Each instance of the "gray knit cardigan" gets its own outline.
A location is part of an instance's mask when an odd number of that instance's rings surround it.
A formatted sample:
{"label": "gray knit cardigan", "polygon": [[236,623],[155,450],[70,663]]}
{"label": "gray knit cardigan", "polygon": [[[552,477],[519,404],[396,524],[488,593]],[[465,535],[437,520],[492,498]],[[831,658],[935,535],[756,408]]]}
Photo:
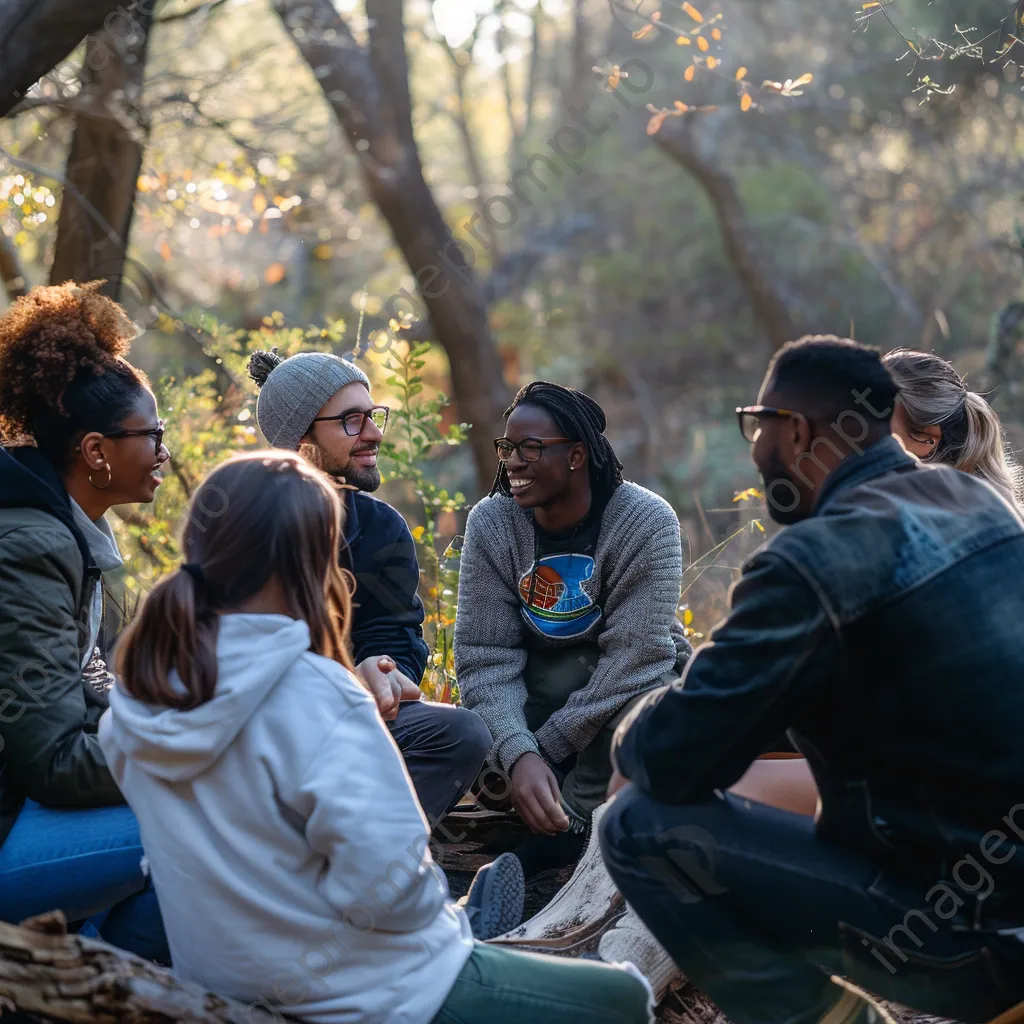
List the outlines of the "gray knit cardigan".
{"label": "gray knit cardigan", "polygon": [[[682,571],[680,524],[671,506],[658,495],[628,481],[616,488],[605,510],[594,557],[594,573],[583,588],[603,606],[604,614],[585,635],[562,642],[543,635],[524,617],[518,591],[519,581],[532,567],[535,551],[534,518],[511,498],[500,494],[480,501],[469,514],[462,554],[454,646],[456,674],[464,704],[482,716],[495,739],[489,760],[507,772],[526,751],[541,752],[556,763],[589,745],[603,726],[634,697],[661,685],[663,676],[693,653],[677,617]],[[527,690],[523,675],[527,664],[526,631],[552,647],[596,640],[601,654],[589,683],[578,691],[534,734],[528,729],[524,712]]]}

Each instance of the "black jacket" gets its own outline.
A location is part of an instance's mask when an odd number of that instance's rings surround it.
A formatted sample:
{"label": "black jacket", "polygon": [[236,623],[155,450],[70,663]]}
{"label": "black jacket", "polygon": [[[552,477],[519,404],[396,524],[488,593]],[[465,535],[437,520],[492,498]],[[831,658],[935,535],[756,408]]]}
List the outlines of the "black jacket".
{"label": "black jacket", "polygon": [[88,630],[88,609],[101,576],[91,557],[86,541],[74,524],[69,497],[53,465],[34,448],[0,449],[0,845],[5,840],[26,796],[48,806],[87,807],[121,803],[123,799],[107,768],[95,731],[106,701],[84,679],[81,667]]}
{"label": "black jacket", "polygon": [[393,658],[399,669],[415,683],[420,683],[426,667],[428,650],[423,638],[424,609],[418,594],[420,574],[414,542],[405,520],[394,508],[366,493],[346,491],[345,545],[341,553],[341,565],[353,572],[357,585],[353,601],[352,648],[356,664],[371,656],[388,655]]}
{"label": "black jacket", "polygon": [[948,468],[923,465],[890,438],[841,463],[826,480],[812,517],[782,530],[749,559],[731,596],[731,612],[692,658],[681,680],[634,711],[616,734],[614,755],[622,772],[655,799],[673,803],[696,803],[734,784],[775,735],[786,730],[810,761],[822,798],[817,830],[824,836],[879,856],[938,868],[996,843],[995,829],[1009,845],[994,853],[1017,878],[1024,869],[1024,565],[1024,527],[1017,512],[983,481]]}

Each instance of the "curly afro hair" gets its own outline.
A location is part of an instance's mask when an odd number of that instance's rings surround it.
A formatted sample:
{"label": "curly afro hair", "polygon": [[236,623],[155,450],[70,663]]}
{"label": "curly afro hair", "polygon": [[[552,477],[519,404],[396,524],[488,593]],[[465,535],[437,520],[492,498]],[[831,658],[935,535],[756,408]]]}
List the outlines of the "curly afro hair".
{"label": "curly afro hair", "polygon": [[73,283],[34,288],[25,296],[18,299],[0,319],[0,444],[34,443],[61,468],[66,464],[75,437],[90,431],[110,432],[130,413],[140,393],[149,387],[145,375],[124,360],[137,330],[121,306],[100,292],[101,281],[80,285]]}

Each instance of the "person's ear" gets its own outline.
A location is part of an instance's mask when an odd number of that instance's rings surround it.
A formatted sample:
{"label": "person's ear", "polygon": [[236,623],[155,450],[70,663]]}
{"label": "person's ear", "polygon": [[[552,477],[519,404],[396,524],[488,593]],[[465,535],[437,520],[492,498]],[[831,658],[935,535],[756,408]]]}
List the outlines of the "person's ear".
{"label": "person's ear", "polygon": [[581,443],[577,443],[570,451],[569,456],[569,466],[571,471],[576,471],[582,468],[586,464],[587,456],[586,449]]}
{"label": "person's ear", "polygon": [[795,413],[782,420],[779,436],[780,438],[779,453],[785,463],[791,462],[800,454],[809,450],[811,442],[811,430],[810,425],[806,417],[799,413]]}
{"label": "person's ear", "polygon": [[107,466],[107,461],[102,450],[104,436],[98,432],[90,432],[85,435],[79,444],[78,448],[90,471],[101,470]]}
{"label": "person's ear", "polygon": [[924,438],[929,450],[929,455],[934,453],[937,449],[941,440],[942,432],[940,426],[936,424],[925,427],[921,432],[921,436]]}

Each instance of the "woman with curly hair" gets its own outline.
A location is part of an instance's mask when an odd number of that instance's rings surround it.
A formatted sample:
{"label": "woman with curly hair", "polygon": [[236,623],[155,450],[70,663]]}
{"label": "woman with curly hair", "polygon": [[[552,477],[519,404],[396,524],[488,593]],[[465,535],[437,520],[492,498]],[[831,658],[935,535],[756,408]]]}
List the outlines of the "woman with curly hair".
{"label": "woman with curly hair", "polygon": [[70,922],[88,920],[109,941],[154,959],[166,959],[166,943],[155,896],[143,873],[138,826],[109,771],[96,735],[110,677],[97,646],[103,610],[103,572],[121,567],[122,560],[105,514],[114,505],[152,502],[169,454],[163,443],[163,426],[147,378],[124,359],[136,330],[120,306],[99,292],[99,283],[35,288],[0,317],[0,919],[16,921],[52,909],[61,909]]}

